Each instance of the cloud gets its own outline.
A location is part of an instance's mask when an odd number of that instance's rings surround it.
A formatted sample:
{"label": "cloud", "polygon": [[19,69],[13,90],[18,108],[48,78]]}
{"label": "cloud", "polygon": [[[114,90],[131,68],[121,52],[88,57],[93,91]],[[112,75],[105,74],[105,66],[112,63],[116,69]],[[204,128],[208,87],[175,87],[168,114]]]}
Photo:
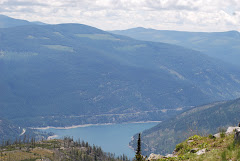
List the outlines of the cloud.
{"label": "cloud", "polygon": [[46,1],[38,0],[0,0],[0,14],[5,14],[17,18],[26,19],[32,21],[42,21],[48,23],[81,23],[107,30],[118,29],[124,29],[134,27],[140,27],[138,26],[160,29],[182,30],[199,31],[213,31],[236,30],[240,30],[239,23],[240,25],[240,5],[239,0],[229,0],[225,1],[219,0],[50,0]]}

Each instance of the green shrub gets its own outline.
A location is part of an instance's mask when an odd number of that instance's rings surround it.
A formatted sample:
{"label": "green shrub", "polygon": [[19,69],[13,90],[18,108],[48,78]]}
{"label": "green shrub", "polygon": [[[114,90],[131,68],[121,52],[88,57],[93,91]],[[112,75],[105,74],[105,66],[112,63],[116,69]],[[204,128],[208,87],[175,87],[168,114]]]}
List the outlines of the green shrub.
{"label": "green shrub", "polygon": [[176,148],[177,153],[179,151],[184,147],[182,143],[178,144],[177,143]]}
{"label": "green shrub", "polygon": [[240,159],[240,150],[238,150],[237,155],[237,159]]}
{"label": "green shrub", "polygon": [[198,135],[193,135],[195,136],[191,136],[188,140],[198,140],[202,139],[202,137]]}
{"label": "green shrub", "polygon": [[186,147],[184,147],[184,152],[186,153],[190,151],[192,149],[188,146]]}
{"label": "green shrub", "polygon": [[202,149],[205,148],[209,147],[209,144],[207,143],[203,143],[197,146]]}
{"label": "green shrub", "polygon": [[231,151],[235,149],[236,143],[234,141],[226,148]]}
{"label": "green shrub", "polygon": [[216,139],[215,138],[212,134],[209,134],[208,138],[212,139]]}
{"label": "green shrub", "polygon": [[220,137],[223,138],[225,137],[225,134],[226,130],[222,128],[219,129]]}
{"label": "green shrub", "polygon": [[227,161],[226,155],[226,151],[224,151],[221,155],[221,157],[222,161]]}
{"label": "green shrub", "polygon": [[220,136],[222,138],[226,137],[225,136],[225,133],[224,132],[222,133],[221,131]]}
{"label": "green shrub", "polygon": [[198,144],[194,141],[190,143],[190,146],[193,146]]}

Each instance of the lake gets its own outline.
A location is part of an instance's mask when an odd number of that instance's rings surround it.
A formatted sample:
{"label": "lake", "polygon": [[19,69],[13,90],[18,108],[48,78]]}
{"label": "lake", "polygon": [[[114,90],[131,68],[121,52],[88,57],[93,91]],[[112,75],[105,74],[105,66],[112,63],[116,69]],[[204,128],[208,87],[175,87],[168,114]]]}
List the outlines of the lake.
{"label": "lake", "polygon": [[80,139],[88,142],[92,145],[102,146],[101,147],[105,152],[109,152],[113,153],[117,156],[124,154],[131,158],[135,157],[135,152],[131,149],[130,149],[128,145],[131,140],[131,137],[135,134],[152,127],[158,124],[159,123],[153,122],[149,122],[151,123],[134,123],[122,124],[100,125],[94,125],[85,127],[81,127],[70,129],[56,129],[52,128],[44,130],[44,131],[48,132],[52,132],[59,136],[56,138],[62,138],[65,136],[69,136],[74,138],[74,140]]}

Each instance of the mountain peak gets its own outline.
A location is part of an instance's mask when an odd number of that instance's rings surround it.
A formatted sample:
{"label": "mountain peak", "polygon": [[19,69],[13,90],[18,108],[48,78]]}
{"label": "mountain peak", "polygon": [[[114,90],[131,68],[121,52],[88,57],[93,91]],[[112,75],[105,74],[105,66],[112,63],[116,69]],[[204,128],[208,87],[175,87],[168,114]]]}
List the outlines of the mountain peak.
{"label": "mountain peak", "polygon": [[30,22],[26,20],[17,19],[10,17],[9,17],[5,15],[0,14],[0,28],[7,28],[20,26],[31,25],[35,25],[44,24],[40,22]]}

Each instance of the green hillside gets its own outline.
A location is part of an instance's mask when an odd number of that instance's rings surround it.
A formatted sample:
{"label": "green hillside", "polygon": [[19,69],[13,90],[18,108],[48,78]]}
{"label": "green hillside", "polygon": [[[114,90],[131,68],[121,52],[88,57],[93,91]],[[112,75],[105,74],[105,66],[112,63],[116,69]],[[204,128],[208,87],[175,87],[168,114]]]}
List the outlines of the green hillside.
{"label": "green hillside", "polygon": [[163,157],[159,159],[152,159],[149,161],[180,161],[178,160],[187,161],[216,161],[216,160],[220,161],[224,161],[231,160],[236,161],[240,159],[240,153],[239,146],[240,148],[239,142],[235,141],[234,136],[234,134],[227,135],[223,132],[220,138],[215,138],[211,136],[213,135],[205,136],[201,136],[195,135],[188,138],[188,139],[181,143],[177,145],[174,153],[174,157]]}
{"label": "green hillside", "polygon": [[146,42],[112,34],[89,26],[77,24],[62,24],[60,25],[37,25],[0,29],[0,66],[1,70],[0,77],[0,104],[1,108],[0,115],[26,126],[67,126],[77,124],[140,121],[163,120],[194,106],[216,101],[236,98],[240,96],[240,71],[234,67],[217,60],[208,57],[198,52],[177,46],[163,43]]}
{"label": "green hillside", "polygon": [[142,136],[144,153],[149,155],[151,152],[164,154],[167,153],[171,153],[174,149],[177,144],[183,141],[190,136],[195,134],[206,135],[211,133],[213,134],[218,132],[220,128],[226,128],[229,126],[235,126],[240,120],[239,114],[240,110],[240,99],[224,102],[220,102],[195,108],[183,113],[175,118],[170,120],[164,121],[158,125],[150,129],[143,132]]}

